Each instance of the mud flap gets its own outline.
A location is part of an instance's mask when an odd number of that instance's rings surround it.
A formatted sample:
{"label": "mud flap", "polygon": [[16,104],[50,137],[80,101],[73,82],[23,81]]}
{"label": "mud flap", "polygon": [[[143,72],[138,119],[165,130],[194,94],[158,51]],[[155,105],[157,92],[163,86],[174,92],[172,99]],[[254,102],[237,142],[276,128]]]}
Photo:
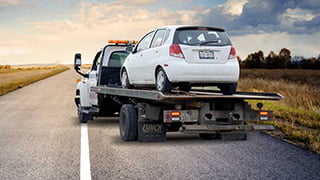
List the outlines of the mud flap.
{"label": "mud flap", "polygon": [[157,122],[158,121],[153,121],[139,120],[138,123],[138,141],[141,142],[161,142],[166,141],[166,137],[165,124]]}
{"label": "mud flap", "polygon": [[138,141],[141,142],[161,142],[166,141],[166,130],[165,125],[162,120],[159,120],[160,114],[160,108],[156,106],[151,106],[153,105],[143,103],[139,103],[137,107],[138,107]]}

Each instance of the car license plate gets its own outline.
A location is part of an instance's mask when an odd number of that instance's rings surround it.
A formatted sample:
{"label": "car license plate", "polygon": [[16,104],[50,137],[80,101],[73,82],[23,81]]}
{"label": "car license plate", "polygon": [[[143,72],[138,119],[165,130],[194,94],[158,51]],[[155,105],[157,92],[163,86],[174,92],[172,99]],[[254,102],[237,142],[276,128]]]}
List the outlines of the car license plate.
{"label": "car license plate", "polygon": [[199,51],[199,58],[202,59],[214,59],[214,51]]}

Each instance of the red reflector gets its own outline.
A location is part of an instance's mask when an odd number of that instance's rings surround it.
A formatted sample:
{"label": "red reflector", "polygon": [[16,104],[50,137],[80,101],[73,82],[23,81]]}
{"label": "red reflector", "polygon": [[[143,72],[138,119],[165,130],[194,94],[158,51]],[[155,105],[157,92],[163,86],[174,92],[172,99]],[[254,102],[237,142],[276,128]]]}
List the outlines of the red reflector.
{"label": "red reflector", "polygon": [[236,58],[236,51],[235,47],[232,46],[230,50],[230,51],[228,59],[231,59]]}
{"label": "red reflector", "polygon": [[174,112],[176,111],[172,112],[171,111],[171,116],[180,116],[182,114],[178,111]]}
{"label": "red reflector", "polygon": [[266,111],[260,111],[260,115],[263,116],[267,116],[268,114],[268,112]]}
{"label": "red reflector", "polygon": [[169,52],[170,56],[176,57],[184,59],[184,56],[182,51],[179,45],[177,44],[172,44],[170,47]]}

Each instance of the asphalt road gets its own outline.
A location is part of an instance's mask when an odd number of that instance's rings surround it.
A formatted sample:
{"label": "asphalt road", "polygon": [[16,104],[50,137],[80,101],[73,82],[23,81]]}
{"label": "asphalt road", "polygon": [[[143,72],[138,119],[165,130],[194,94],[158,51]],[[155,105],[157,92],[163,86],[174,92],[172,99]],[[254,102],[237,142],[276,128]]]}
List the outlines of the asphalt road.
{"label": "asphalt road", "polygon": [[[248,133],[248,141],[224,141],[220,140],[206,141],[192,135],[184,135],[177,133],[168,133],[166,142],[156,143],[122,142],[119,136],[118,122],[116,118],[110,118],[96,120],[88,123],[89,147],[92,179],[282,179],[320,179],[320,155],[308,151],[261,133]],[[53,77],[38,82],[8,94],[0,97],[0,179],[80,179],[81,125],[77,122],[76,109],[73,100],[77,74],[70,70]]]}

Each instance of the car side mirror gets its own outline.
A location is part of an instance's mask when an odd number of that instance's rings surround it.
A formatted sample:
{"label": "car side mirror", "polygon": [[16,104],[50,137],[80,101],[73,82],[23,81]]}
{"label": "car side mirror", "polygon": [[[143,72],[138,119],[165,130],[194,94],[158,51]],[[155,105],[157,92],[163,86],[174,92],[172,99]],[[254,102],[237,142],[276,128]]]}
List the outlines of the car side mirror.
{"label": "car side mirror", "polygon": [[125,51],[132,52],[133,51],[133,47],[131,46],[127,46],[125,49]]}
{"label": "car side mirror", "polygon": [[81,62],[81,53],[76,53],[74,59],[74,68],[76,71],[80,70]]}

